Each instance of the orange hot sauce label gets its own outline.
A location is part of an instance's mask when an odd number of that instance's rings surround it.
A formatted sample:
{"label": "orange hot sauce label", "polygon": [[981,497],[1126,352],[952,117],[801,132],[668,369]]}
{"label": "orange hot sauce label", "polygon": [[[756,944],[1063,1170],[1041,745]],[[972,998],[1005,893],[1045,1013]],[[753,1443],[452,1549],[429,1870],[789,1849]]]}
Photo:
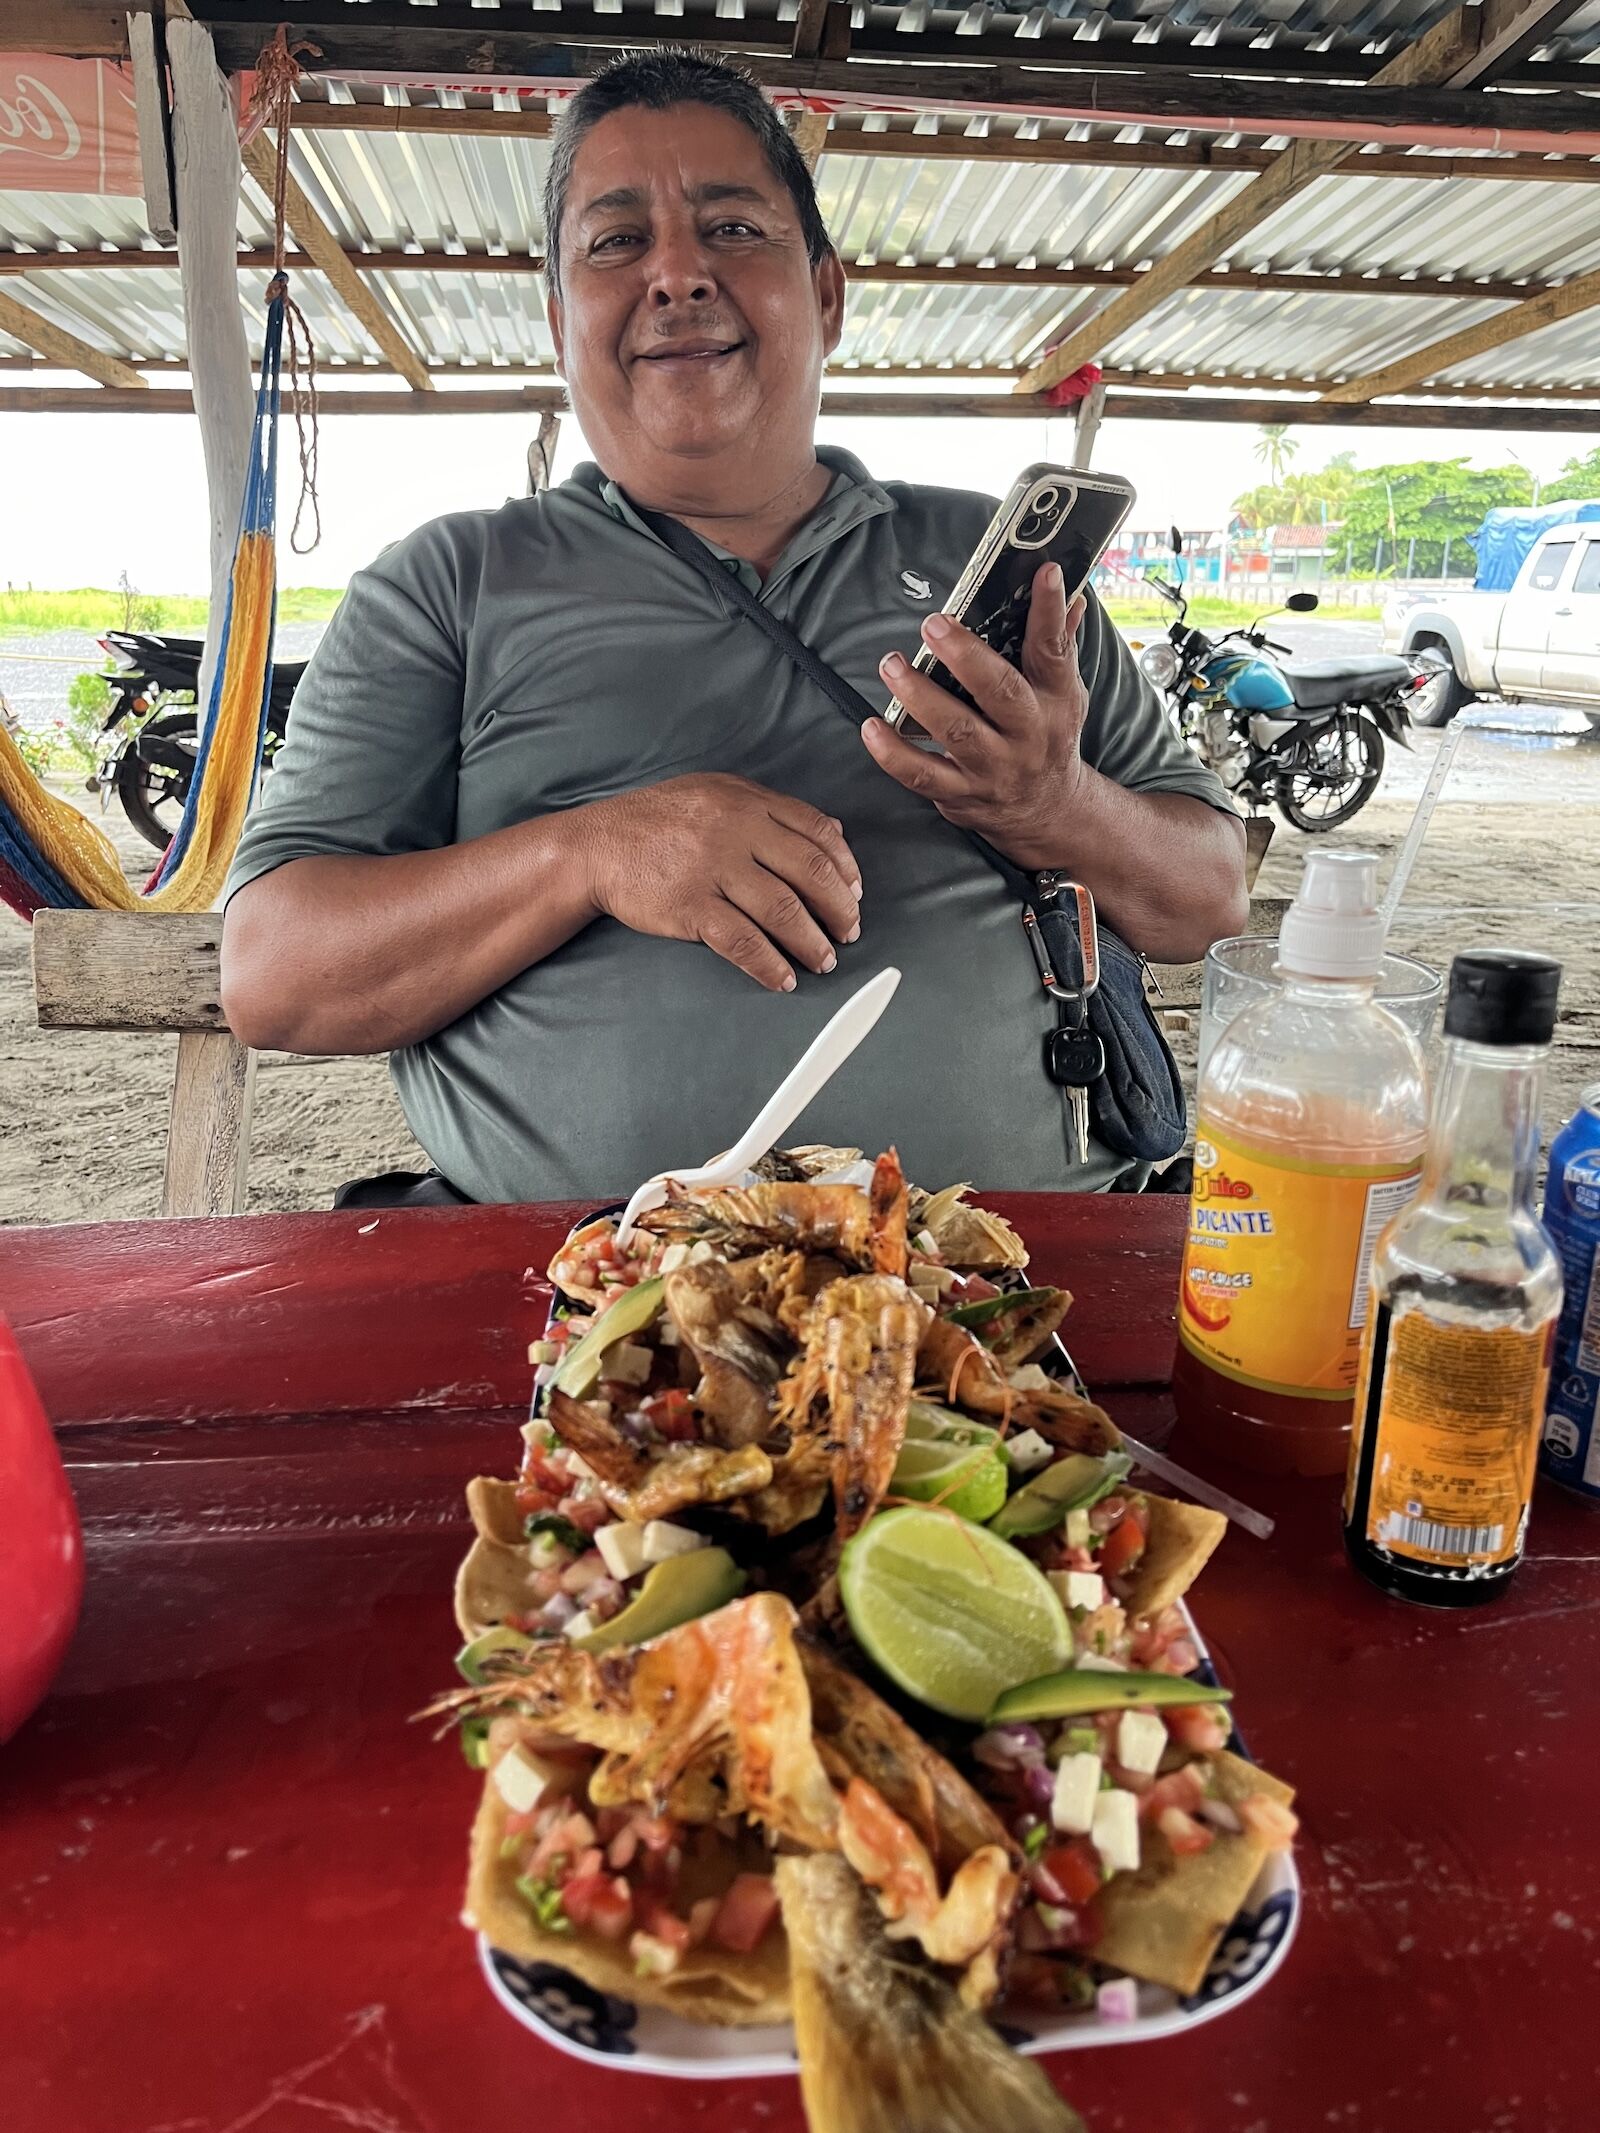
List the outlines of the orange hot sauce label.
{"label": "orange hot sauce label", "polygon": [[1201,1112],[1197,1130],[1194,1185],[1180,1287],[1179,1338],[1191,1353],[1224,1376],[1259,1390],[1336,1401],[1349,1399],[1354,1390],[1367,1311],[1371,1256],[1381,1230],[1415,1193],[1421,1158],[1377,1164],[1326,1164],[1264,1150],[1219,1131]]}
{"label": "orange hot sauce label", "polygon": [[1532,1487],[1550,1363],[1550,1330],[1480,1329],[1441,1321],[1416,1306],[1390,1318],[1381,1386],[1364,1386],[1363,1406],[1372,1418],[1356,1427],[1377,1432],[1364,1536],[1370,1544],[1402,1560],[1454,1568],[1493,1567],[1516,1558]]}

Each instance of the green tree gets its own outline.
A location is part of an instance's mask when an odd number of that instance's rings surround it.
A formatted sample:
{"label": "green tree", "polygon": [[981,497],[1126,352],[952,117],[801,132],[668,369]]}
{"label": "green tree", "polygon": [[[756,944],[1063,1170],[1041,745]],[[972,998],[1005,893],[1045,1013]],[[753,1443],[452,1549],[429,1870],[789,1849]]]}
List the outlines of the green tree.
{"label": "green tree", "polygon": [[1568,460],[1559,473],[1543,490],[1541,502],[1569,501],[1587,501],[1600,499],[1600,445],[1583,455]]}
{"label": "green tree", "polygon": [[1357,472],[1343,515],[1343,528],[1357,572],[1404,568],[1414,540],[1413,568],[1417,575],[1436,575],[1442,568],[1445,542],[1464,543],[1476,532],[1487,510],[1530,503],[1532,480],[1523,467],[1510,465],[1478,470],[1460,458],[1379,466]]}
{"label": "green tree", "polygon": [[1280,487],[1288,464],[1298,450],[1298,443],[1289,437],[1287,424],[1262,425],[1256,447],[1256,456],[1267,468],[1269,483],[1274,487]]}

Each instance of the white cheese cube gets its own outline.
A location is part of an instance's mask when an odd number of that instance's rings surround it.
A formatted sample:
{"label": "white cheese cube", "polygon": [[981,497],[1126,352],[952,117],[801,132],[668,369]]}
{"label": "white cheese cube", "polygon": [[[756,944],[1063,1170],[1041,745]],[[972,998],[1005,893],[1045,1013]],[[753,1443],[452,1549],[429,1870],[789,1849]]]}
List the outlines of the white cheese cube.
{"label": "white cheese cube", "polygon": [[599,1528],[593,1536],[594,1544],[601,1554],[612,1577],[621,1583],[637,1575],[647,1565],[644,1550],[644,1530],[641,1526],[625,1522],[616,1522]]}
{"label": "white cheese cube", "polygon": [[1121,1788],[1099,1793],[1094,1808],[1091,1838],[1106,1870],[1111,1873],[1138,1870],[1141,1858],[1137,1798]]}
{"label": "white cheese cube", "polygon": [[708,1240],[698,1240],[689,1249],[687,1264],[701,1264],[716,1258],[715,1248]]}
{"label": "white cheese cube", "polygon": [[1005,1453],[1014,1472],[1027,1475],[1050,1462],[1052,1446],[1038,1432],[1030,1428],[1004,1440]]}
{"label": "white cheese cube", "polygon": [[1117,1734],[1117,1761],[1129,1772],[1152,1774],[1156,1771],[1166,1746],[1167,1734],[1165,1725],[1159,1716],[1152,1713],[1130,1710],[1121,1715]]}
{"label": "white cheese cube", "polygon": [[634,1386],[642,1386],[649,1378],[653,1364],[653,1355],[649,1349],[623,1339],[606,1349],[600,1366],[602,1378]]}
{"label": "white cheese cube", "polygon": [[1014,1369],[1009,1375],[1008,1382],[1013,1389],[1026,1392],[1047,1391],[1059,1389],[1058,1383],[1038,1364],[1026,1364]]}
{"label": "white cheese cube", "polygon": [[674,1242],[666,1247],[662,1254],[659,1270],[662,1274],[673,1272],[688,1262],[690,1257],[690,1246],[683,1242]]}
{"label": "white cheese cube", "polygon": [[496,1786],[509,1809],[517,1813],[530,1813],[537,1807],[551,1786],[552,1771],[520,1746],[514,1745],[493,1765],[492,1774]]}
{"label": "white cheese cube", "polygon": [[1103,1762],[1098,1754],[1078,1752],[1064,1756],[1058,1764],[1050,1810],[1051,1823],[1057,1829],[1067,1833],[1086,1835],[1092,1831]]}
{"label": "white cheese cube", "polygon": [[1068,1547],[1088,1548],[1092,1537],[1089,1509],[1078,1508],[1067,1511],[1064,1528],[1064,1537]]}
{"label": "white cheese cube", "polygon": [[581,1610],[569,1619],[564,1626],[564,1635],[569,1639],[575,1639],[588,1635],[599,1625],[588,1610]]}
{"label": "white cheese cube", "polygon": [[1092,1612],[1102,1604],[1104,1597],[1103,1579],[1097,1574],[1074,1571],[1055,1571],[1047,1574],[1049,1582],[1067,1610]]}
{"label": "white cheese cube", "polygon": [[643,1526],[643,1561],[647,1564],[655,1564],[674,1556],[702,1548],[708,1545],[704,1535],[668,1521],[652,1520]]}
{"label": "white cheese cube", "polygon": [[1124,1663],[1095,1652],[1085,1652],[1076,1657],[1074,1664],[1079,1670],[1113,1672],[1125,1672],[1129,1670]]}

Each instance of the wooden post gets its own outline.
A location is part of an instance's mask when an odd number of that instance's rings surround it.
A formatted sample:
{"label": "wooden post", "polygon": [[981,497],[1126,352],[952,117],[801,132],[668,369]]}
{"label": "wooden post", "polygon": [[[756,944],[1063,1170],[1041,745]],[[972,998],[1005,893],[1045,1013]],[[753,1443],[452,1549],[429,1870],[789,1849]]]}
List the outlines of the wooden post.
{"label": "wooden post", "polygon": [[541,415],[537,435],[528,448],[529,495],[535,495],[550,486],[560,427],[560,417],[547,411]]}
{"label": "wooden post", "polygon": [[172,182],[170,120],[165,75],[164,18],[150,13],[129,14],[127,21],[134,80],[137,129],[147,225],[160,244],[171,246],[175,241],[176,219]]}
{"label": "wooden post", "polygon": [[1091,463],[1094,448],[1104,411],[1106,392],[1105,381],[1101,380],[1077,403],[1075,418],[1074,465],[1087,468]]}
{"label": "wooden post", "polygon": [[197,21],[174,17],[165,24],[172,86],[172,126],[178,241],[190,370],[207,474],[210,546],[210,601],[197,697],[202,718],[208,705],[228,592],[251,446],[254,400],[238,286],[237,217],[241,172],[235,117],[228,86],[217,66],[210,31]]}
{"label": "wooden post", "polygon": [[185,1030],[179,1036],[160,1212],[163,1217],[185,1218],[239,1213],[243,1211],[256,1054],[227,1031]]}

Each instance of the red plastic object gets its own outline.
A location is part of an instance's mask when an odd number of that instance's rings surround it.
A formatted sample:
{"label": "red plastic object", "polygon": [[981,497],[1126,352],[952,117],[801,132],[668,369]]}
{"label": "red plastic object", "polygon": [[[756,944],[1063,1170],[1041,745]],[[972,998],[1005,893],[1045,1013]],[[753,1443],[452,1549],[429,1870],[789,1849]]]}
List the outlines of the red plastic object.
{"label": "red plastic object", "polygon": [[0,1318],[0,1744],[9,1739],[38,1704],[60,1666],[77,1621],[84,1580],[83,1548],[76,1507],[47,1417],[8,1324]]}
{"label": "red plastic object", "polygon": [[1046,406],[1063,408],[1075,405],[1082,400],[1100,383],[1102,375],[1101,365],[1091,362],[1083,365],[1048,389],[1043,396]]}

